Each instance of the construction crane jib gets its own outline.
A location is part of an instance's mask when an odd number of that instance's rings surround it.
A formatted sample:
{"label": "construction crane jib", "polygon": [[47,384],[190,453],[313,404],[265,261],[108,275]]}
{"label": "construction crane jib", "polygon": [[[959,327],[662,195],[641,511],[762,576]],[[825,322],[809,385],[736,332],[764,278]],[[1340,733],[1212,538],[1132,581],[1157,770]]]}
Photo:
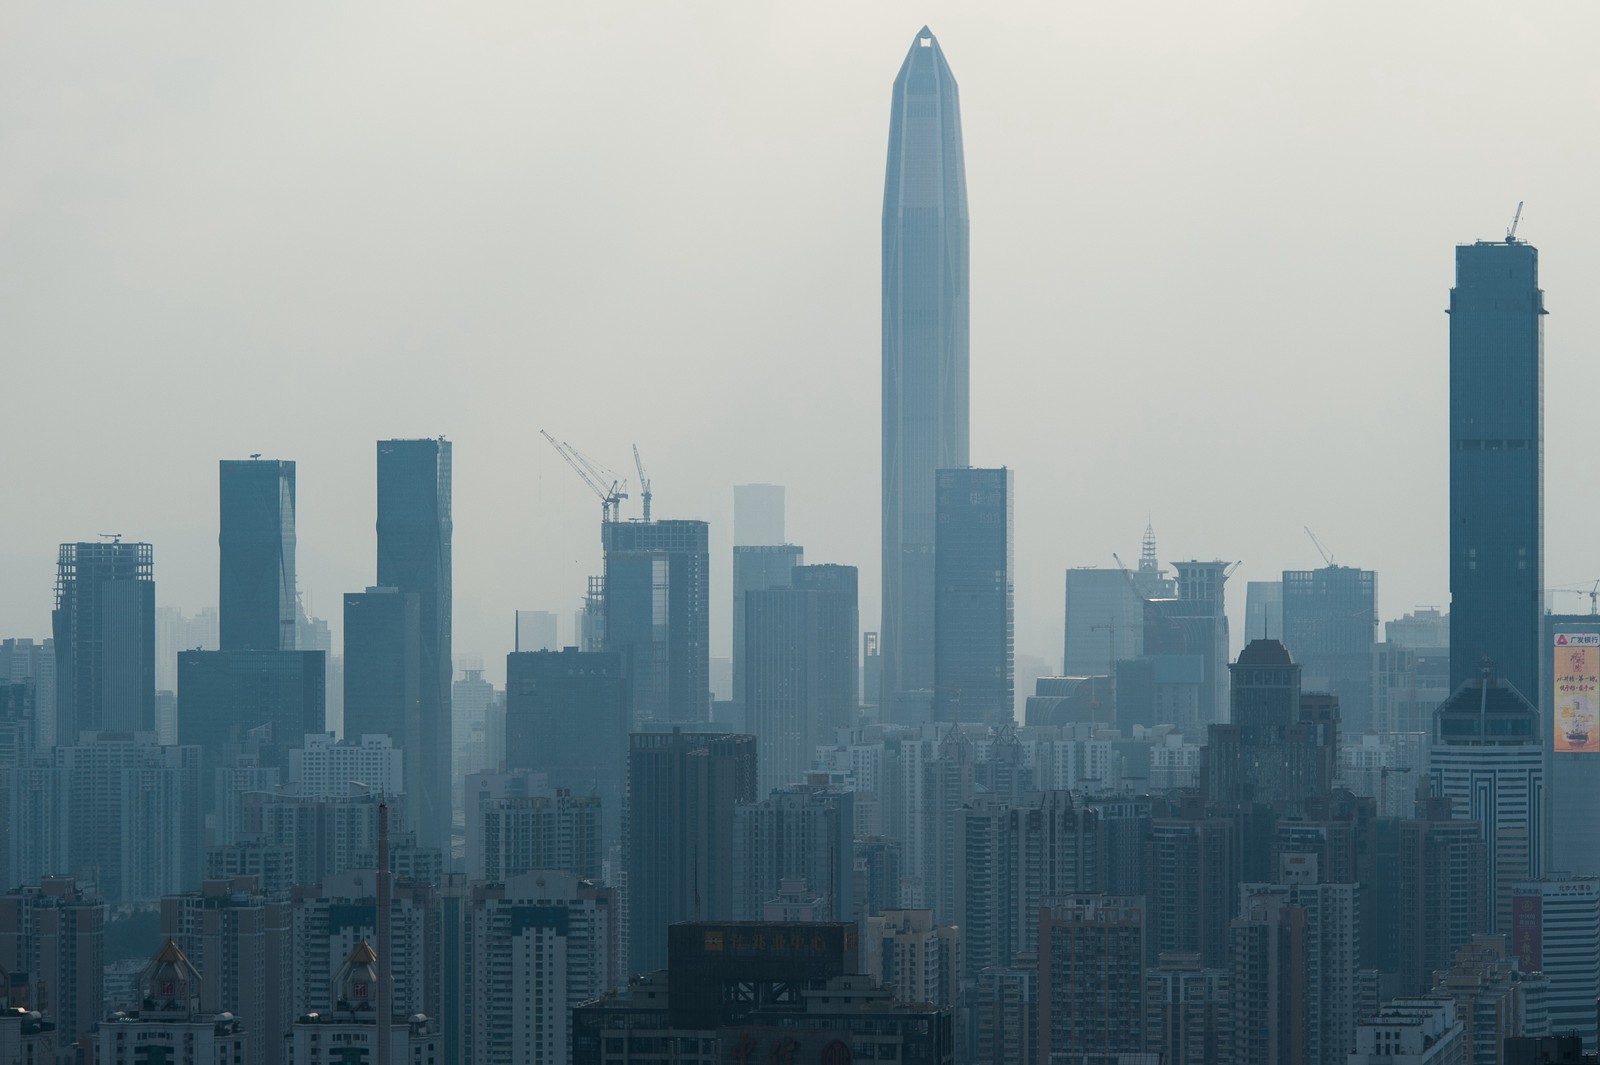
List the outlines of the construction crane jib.
{"label": "construction crane jib", "polygon": [[620,521],[620,502],[628,497],[625,480],[618,479],[612,472],[584,456],[568,443],[557,440],[545,430],[540,430],[541,434],[572,468],[602,502],[602,523]]}

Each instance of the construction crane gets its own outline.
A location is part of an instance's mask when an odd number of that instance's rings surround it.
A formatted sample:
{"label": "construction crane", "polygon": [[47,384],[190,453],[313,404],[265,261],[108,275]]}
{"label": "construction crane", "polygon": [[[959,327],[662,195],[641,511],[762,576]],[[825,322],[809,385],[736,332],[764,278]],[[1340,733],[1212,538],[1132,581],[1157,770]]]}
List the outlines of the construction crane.
{"label": "construction crane", "polygon": [[1334,558],[1315,535],[1308,527],[1303,527],[1305,531],[1324,560],[1327,566],[1332,567],[1335,565]]}
{"label": "construction crane", "polygon": [[1145,598],[1139,589],[1139,585],[1132,572],[1120,558],[1116,552],[1112,552],[1112,557],[1127,580],[1136,597],[1143,602]]}
{"label": "construction crane", "polygon": [[619,520],[621,500],[628,498],[625,481],[620,481],[612,473],[586,457],[566,442],[558,441],[545,430],[540,433],[574,470],[602,502],[602,523],[610,523]]}
{"label": "construction crane", "polygon": [[651,504],[652,498],[651,483],[644,469],[637,444],[633,444],[632,450],[639,479],[640,492],[642,501],[643,520],[647,523],[651,521]]}
{"label": "construction crane", "polygon": [[1520,217],[1523,207],[1523,201],[1519,201],[1514,217],[1513,222],[1507,232],[1506,243],[1515,243],[1516,239],[1515,234],[1520,221]]}

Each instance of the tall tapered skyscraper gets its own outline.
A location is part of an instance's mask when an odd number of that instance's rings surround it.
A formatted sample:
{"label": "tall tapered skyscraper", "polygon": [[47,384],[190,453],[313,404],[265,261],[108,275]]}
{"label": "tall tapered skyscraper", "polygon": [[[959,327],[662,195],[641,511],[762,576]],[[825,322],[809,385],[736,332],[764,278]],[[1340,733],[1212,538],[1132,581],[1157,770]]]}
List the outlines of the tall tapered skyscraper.
{"label": "tall tapered skyscraper", "polygon": [[294,461],[253,459],[239,461],[226,459],[220,463],[220,559],[219,604],[220,646],[223,651],[293,651],[297,618],[296,588],[295,469]]}
{"label": "tall tapered skyscraper", "polygon": [[1456,249],[1456,283],[1450,297],[1450,686],[1477,680],[1486,660],[1528,700],[1537,702],[1542,575],[1543,464],[1542,447],[1543,294],[1538,281],[1538,250],[1523,241],[1479,241]]}
{"label": "tall tapered skyscraper", "polygon": [[935,471],[969,465],[968,273],[969,231],[957,84],[935,37],[925,26],[917,35],[894,83],[883,216],[882,305],[883,503],[882,526],[883,595],[881,633],[883,694],[934,688],[934,581]]}
{"label": "tall tapered skyscraper", "polygon": [[451,748],[452,620],[452,445],[442,438],[379,441],[377,447],[377,585],[417,595],[419,629],[417,734],[420,750],[407,752],[406,794],[408,815],[422,843],[431,846],[449,845],[451,816],[450,767]]}

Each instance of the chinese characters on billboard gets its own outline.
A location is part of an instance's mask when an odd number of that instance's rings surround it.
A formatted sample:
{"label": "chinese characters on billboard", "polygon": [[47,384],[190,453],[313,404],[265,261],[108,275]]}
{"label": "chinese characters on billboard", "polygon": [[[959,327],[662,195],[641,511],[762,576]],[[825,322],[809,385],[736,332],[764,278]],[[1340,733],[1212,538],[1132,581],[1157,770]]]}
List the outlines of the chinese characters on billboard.
{"label": "chinese characters on billboard", "polygon": [[1600,634],[1556,634],[1553,652],[1553,682],[1554,706],[1553,751],[1565,753],[1594,753],[1600,750],[1600,723],[1597,719],[1597,701],[1600,697]]}

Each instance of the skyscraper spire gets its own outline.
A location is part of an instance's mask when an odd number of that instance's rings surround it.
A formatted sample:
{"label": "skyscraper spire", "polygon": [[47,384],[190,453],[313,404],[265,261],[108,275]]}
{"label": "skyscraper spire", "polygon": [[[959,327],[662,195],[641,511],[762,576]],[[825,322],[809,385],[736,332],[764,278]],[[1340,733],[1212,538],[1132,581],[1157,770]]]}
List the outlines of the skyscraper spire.
{"label": "skyscraper spire", "polygon": [[936,470],[968,466],[969,371],[968,366],[968,215],[957,85],[936,38],[925,26],[916,36],[894,83],[882,227],[882,392],[883,592],[881,636],[884,695],[933,688],[934,487]]}

